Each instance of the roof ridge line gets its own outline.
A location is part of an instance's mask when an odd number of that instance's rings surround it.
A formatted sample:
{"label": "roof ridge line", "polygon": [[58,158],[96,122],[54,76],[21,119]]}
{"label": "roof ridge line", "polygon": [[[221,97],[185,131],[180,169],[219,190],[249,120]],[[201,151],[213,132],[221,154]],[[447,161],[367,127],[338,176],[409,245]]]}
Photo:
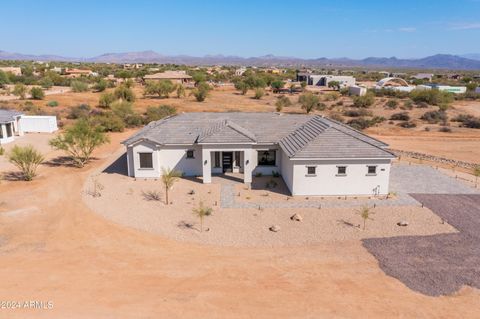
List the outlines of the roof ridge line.
{"label": "roof ridge line", "polygon": [[365,140],[359,138],[347,132],[342,131],[335,127],[331,126],[329,127],[331,128],[347,135],[360,141],[375,147],[381,150],[391,154],[395,156],[397,156],[392,152],[391,152],[386,149],[373,144]]}

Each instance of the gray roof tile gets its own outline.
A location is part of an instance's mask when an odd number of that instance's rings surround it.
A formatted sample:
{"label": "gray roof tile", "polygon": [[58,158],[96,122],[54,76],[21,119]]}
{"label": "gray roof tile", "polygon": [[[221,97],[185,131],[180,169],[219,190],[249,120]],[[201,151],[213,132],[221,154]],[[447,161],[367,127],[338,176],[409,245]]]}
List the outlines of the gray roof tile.
{"label": "gray roof tile", "polygon": [[6,123],[11,122],[15,120],[15,117],[22,115],[23,113],[16,111],[4,109],[0,109],[0,123]]}

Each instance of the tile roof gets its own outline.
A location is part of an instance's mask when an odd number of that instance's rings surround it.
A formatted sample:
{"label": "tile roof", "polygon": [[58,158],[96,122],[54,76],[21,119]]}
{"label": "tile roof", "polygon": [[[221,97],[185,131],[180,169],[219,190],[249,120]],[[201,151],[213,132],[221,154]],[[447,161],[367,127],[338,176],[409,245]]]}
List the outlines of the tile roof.
{"label": "tile roof", "polygon": [[16,111],[4,109],[0,109],[0,123],[6,123],[11,122],[15,120],[15,117],[22,115],[23,113]]}
{"label": "tile roof", "polygon": [[316,115],[275,113],[245,113],[241,112],[221,113],[206,113],[185,113],[173,116],[151,123],[122,143],[126,145],[130,145],[142,140],[148,140],[158,145],[173,144],[184,144],[188,145],[209,143],[228,144],[278,144],[290,158],[394,158],[392,154],[384,149],[389,145],[370,137],[346,125],[324,117]]}

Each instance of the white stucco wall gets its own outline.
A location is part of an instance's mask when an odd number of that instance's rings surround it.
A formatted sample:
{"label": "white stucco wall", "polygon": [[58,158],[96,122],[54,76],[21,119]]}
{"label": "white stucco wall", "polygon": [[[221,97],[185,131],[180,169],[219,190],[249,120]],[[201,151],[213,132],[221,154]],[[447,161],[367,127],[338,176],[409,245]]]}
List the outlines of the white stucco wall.
{"label": "white stucco wall", "polygon": [[24,133],[31,132],[43,132],[50,133],[54,132],[58,130],[57,124],[57,120],[55,116],[27,116],[23,115],[20,119],[19,124],[20,124],[20,128]]}
{"label": "white stucco wall", "polygon": [[[156,178],[160,177],[160,168],[158,155],[157,148],[154,144],[146,141],[142,141],[132,147],[130,152],[127,150],[127,157],[133,158],[133,163],[133,167],[130,167],[131,171],[133,168],[133,176],[139,178]],[[152,153],[153,169],[140,168],[140,162],[139,153]]]}
{"label": "white stucco wall", "polygon": [[287,187],[290,191],[292,194],[293,174],[293,167],[294,169],[293,162],[288,157],[282,150],[279,151],[281,158],[281,163],[282,163],[280,172],[285,183]]}
{"label": "white stucco wall", "polygon": [[[158,150],[159,166],[160,168],[173,169],[179,171],[186,176],[202,176],[202,151],[200,146],[195,145],[193,146],[163,146]],[[187,150],[194,150],[194,158],[186,158]]]}
{"label": "white stucco wall", "polygon": [[[388,194],[389,190],[390,160],[332,160],[330,161],[293,161],[293,186],[291,190],[293,195],[318,195],[323,196],[346,195],[365,195],[369,196],[374,194],[376,188],[381,196]],[[368,176],[367,171],[367,165],[377,165],[377,174],[374,176]],[[337,176],[337,166],[347,166],[347,172],[346,176]],[[307,166],[316,166],[316,176],[307,176]]]}

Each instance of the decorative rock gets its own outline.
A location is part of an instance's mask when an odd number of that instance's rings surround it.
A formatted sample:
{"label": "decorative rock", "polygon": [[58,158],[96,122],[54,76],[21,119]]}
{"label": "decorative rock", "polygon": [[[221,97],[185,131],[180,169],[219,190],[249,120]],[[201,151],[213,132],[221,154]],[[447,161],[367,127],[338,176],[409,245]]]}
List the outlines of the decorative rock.
{"label": "decorative rock", "polygon": [[302,216],[297,213],[296,213],[289,218],[293,221],[303,222],[301,221],[303,220]]}
{"label": "decorative rock", "polygon": [[403,227],[408,226],[408,222],[406,221],[401,221],[397,223],[398,226],[402,226]]}
{"label": "decorative rock", "polygon": [[277,232],[280,231],[280,226],[276,225],[274,225],[270,227],[269,230],[273,232]]}

